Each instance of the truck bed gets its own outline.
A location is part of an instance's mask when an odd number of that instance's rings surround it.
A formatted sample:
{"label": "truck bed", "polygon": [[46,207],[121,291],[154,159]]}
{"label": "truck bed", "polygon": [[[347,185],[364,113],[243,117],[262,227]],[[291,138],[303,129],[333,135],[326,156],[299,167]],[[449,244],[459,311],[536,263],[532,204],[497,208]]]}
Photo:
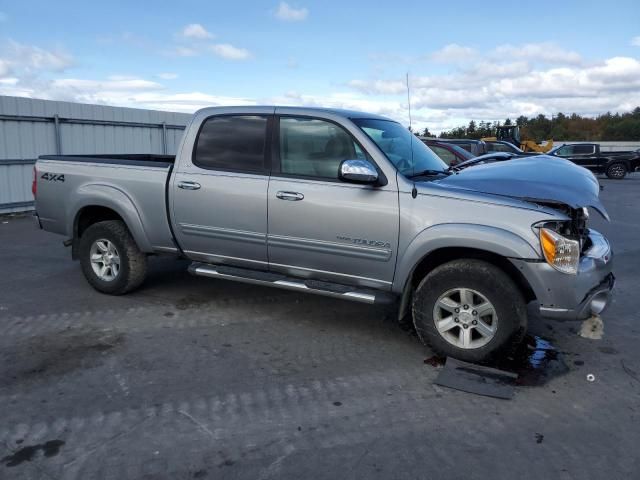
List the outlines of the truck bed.
{"label": "truck bed", "polygon": [[147,253],[175,251],[173,237],[168,221],[166,195],[167,186],[176,156],[140,154],[114,154],[110,155],[41,155],[36,164],[37,186],[36,207],[42,226],[47,230],[72,238],[79,221],[77,213],[87,212],[87,208],[108,208],[116,212],[124,219],[141,249]]}

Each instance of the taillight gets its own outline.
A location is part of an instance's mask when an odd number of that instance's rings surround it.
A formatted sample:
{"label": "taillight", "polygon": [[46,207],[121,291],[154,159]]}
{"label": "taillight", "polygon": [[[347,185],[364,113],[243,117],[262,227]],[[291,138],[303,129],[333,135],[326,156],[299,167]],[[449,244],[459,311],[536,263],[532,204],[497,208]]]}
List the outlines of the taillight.
{"label": "taillight", "polygon": [[33,168],[33,174],[32,189],[32,193],[35,200],[37,193],[37,170],[35,166]]}

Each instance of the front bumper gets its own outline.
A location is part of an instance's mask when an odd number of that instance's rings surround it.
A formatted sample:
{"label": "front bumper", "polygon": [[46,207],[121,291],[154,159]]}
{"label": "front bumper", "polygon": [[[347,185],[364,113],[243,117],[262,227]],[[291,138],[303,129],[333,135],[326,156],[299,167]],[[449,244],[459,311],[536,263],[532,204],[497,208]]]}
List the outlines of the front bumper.
{"label": "front bumper", "polygon": [[522,273],[534,292],[539,303],[541,316],[566,320],[577,320],[587,318],[593,314],[599,314],[606,310],[611,300],[611,292],[615,283],[615,278],[612,272],[613,260],[613,254],[607,239],[595,230],[590,230],[589,234],[592,244],[590,248],[585,252],[580,260],[579,269],[577,275],[569,275],[559,272],[544,261],[538,261],[532,262],[519,259],[512,259],[513,263]]}

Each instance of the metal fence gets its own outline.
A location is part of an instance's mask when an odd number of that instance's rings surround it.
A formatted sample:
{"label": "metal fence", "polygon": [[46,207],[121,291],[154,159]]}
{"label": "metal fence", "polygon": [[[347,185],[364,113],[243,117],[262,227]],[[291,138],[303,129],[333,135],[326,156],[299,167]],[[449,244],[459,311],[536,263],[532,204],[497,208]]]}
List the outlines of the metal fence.
{"label": "metal fence", "polygon": [[20,212],[33,209],[33,198],[31,192],[32,168],[38,156],[48,154],[93,154],[142,153],[175,154],[185,126],[190,118],[188,114],[34,99],[0,96],[0,213]]}

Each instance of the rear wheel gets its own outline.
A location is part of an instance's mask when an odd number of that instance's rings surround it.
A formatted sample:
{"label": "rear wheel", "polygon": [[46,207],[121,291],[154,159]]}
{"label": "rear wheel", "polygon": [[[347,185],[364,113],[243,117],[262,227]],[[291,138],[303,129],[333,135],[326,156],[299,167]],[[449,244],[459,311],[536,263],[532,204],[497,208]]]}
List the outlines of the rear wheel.
{"label": "rear wheel", "polygon": [[606,172],[607,177],[611,179],[622,179],[626,177],[627,171],[625,164],[620,162],[611,164],[607,169]]}
{"label": "rear wheel", "polygon": [[127,293],[138,287],[145,280],[147,268],[147,259],[145,254],[140,251],[123,221],[112,220],[95,223],[84,232],[80,239],[79,251],[82,270],[88,282],[97,290],[103,293],[118,295]]}
{"label": "rear wheel", "polygon": [[523,295],[511,279],[501,270],[488,262],[472,259],[460,259],[441,265],[428,274],[419,284],[414,294],[413,305],[413,319],[416,330],[421,340],[429,345],[439,354],[473,362],[483,361],[494,355],[507,350],[522,339],[526,329],[526,305]]}

